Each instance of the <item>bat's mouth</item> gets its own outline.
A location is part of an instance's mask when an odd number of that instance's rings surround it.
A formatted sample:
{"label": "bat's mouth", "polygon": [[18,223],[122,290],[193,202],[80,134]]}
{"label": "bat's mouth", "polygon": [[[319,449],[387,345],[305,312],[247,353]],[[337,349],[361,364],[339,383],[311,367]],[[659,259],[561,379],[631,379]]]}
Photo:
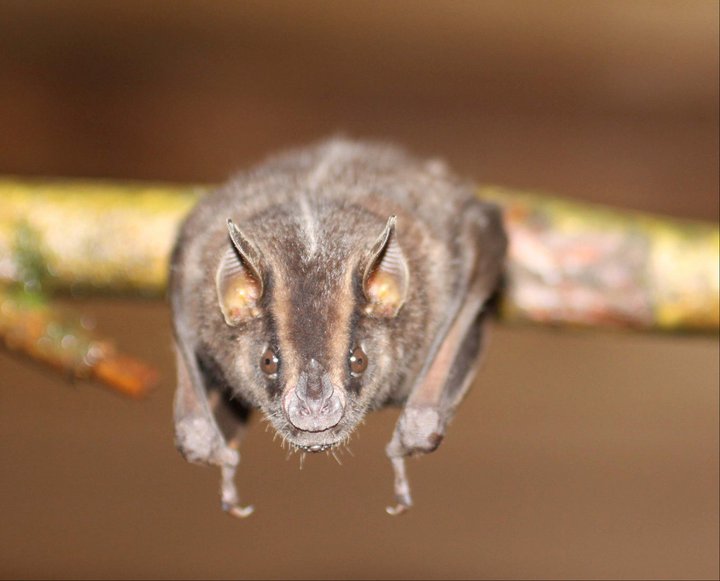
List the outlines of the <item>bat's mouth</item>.
{"label": "bat's mouth", "polygon": [[347,435],[344,430],[336,428],[322,432],[307,432],[299,430],[287,430],[287,427],[283,432],[285,441],[298,450],[307,453],[315,453],[324,452],[341,445],[347,440]]}

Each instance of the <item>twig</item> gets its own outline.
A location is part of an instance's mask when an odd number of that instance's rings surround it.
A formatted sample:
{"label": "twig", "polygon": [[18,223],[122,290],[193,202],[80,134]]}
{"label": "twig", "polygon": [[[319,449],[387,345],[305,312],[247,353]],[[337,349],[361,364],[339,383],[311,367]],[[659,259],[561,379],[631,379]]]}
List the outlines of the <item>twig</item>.
{"label": "twig", "polygon": [[144,397],[157,380],[157,372],[149,366],[118,351],[111,341],[97,337],[80,318],[74,315],[67,309],[62,309],[47,302],[37,293],[19,292],[0,287],[0,338],[9,350],[24,354],[75,378],[95,378],[122,394],[137,398]]}

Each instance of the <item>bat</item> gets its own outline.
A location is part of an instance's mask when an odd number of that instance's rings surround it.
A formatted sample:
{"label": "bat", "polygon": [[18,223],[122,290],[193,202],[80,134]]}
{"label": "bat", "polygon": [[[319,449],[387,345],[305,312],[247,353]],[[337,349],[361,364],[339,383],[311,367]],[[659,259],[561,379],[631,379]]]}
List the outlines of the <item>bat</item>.
{"label": "bat", "polygon": [[182,225],[172,254],[169,291],[177,356],[178,383],[174,403],[175,444],[186,460],[220,467],[222,508],[233,516],[246,517],[254,508],[241,505],[234,482],[241,438],[252,410],[259,409],[291,449],[314,453],[344,445],[367,412],[392,405],[402,408],[386,452],[394,471],[395,504],[386,511],[398,515],[413,505],[404,462],[405,457],[435,451],[478,368],[491,300],[501,280],[507,241],[499,208],[476,198],[473,185],[455,176],[442,161],[418,159],[393,145],[334,139],[274,156],[201,199]]}

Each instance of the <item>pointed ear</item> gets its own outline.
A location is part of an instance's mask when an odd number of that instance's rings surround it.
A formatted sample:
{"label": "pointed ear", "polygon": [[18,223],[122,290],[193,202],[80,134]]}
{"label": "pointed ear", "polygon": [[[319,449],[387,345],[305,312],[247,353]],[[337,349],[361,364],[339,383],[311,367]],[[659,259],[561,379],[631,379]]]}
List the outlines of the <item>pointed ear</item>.
{"label": "pointed ear", "polygon": [[395,229],[396,223],[396,216],[391,216],[388,220],[384,230],[373,246],[368,263],[363,276],[363,291],[368,301],[365,312],[371,316],[391,318],[396,316],[404,303],[407,295],[409,284],[409,273],[406,259],[398,242]]}
{"label": "pointed ear", "polygon": [[216,275],[216,287],[219,304],[226,322],[229,326],[236,326],[244,321],[260,315],[259,302],[264,292],[262,278],[258,269],[258,254],[254,247],[244,236],[234,223],[229,218],[227,222],[229,235],[232,243],[222,257]]}

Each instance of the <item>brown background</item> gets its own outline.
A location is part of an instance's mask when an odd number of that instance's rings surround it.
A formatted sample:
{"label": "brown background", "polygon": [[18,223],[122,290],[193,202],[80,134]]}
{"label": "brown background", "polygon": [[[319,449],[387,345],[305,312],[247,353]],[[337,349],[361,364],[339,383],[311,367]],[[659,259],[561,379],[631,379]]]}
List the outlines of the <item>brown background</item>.
{"label": "brown background", "polygon": [[[409,465],[417,507],[401,520],[383,514],[391,493],[391,472],[382,452],[396,413],[377,413],[360,429],[341,468],[325,456],[309,458],[301,472],[256,421],[244,445],[239,487],[258,512],[245,522],[228,519],[218,509],[216,470],[189,466],[173,450],[171,432],[172,366],[168,308],[159,302],[92,300],[82,306],[126,349],[158,364],[163,376],[158,391],[145,403],[127,401],[87,382],[72,385],[35,366],[0,351],[0,576],[10,578],[188,577],[457,578],[718,578],[718,338],[557,331],[537,328],[497,328],[485,368],[438,452]],[[177,3],[0,2],[0,174],[82,176],[216,182],[274,150],[337,133],[390,139],[423,154],[445,156],[458,170],[479,180],[713,222],[718,216],[718,2],[191,2]]]}

